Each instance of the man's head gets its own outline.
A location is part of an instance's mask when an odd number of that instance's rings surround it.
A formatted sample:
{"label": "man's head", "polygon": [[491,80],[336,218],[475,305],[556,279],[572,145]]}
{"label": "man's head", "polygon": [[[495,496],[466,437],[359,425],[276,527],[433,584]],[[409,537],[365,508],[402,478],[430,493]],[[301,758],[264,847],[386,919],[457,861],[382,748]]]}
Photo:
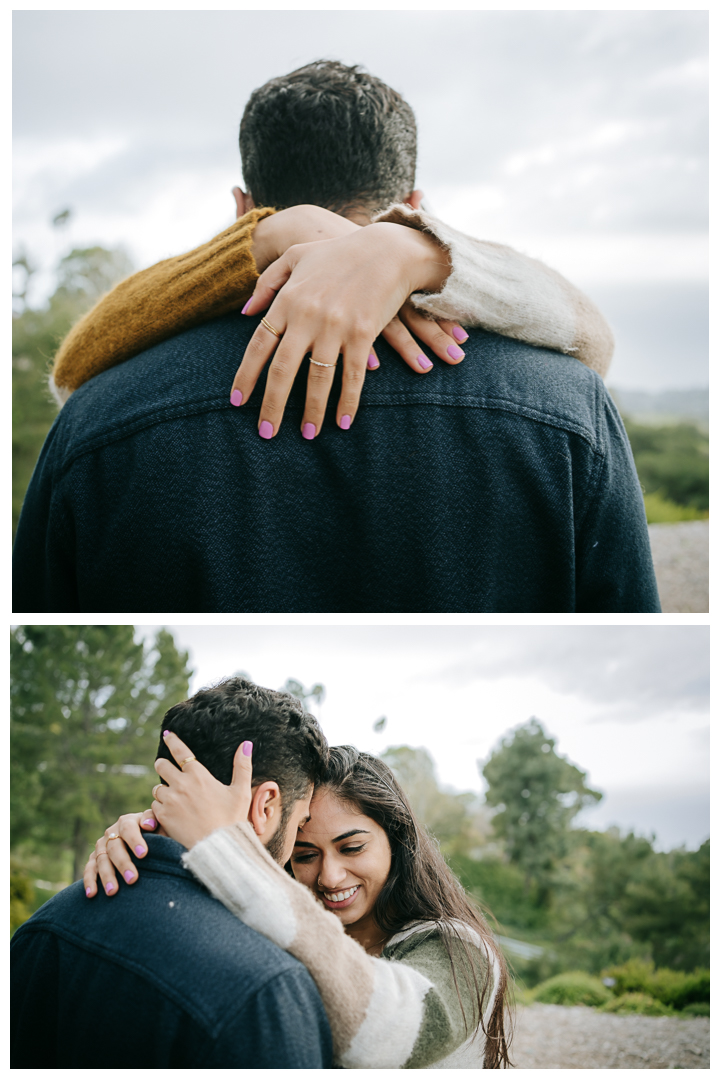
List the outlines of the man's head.
{"label": "man's head", "polygon": [[[289,859],[298,825],[306,818],[314,784],[326,762],[328,749],[326,740],[315,718],[304,710],[301,704],[289,694],[260,687],[243,677],[225,679],[216,686],[201,690],[189,699],[172,707],[163,718],[162,730],[171,730],[188,745],[198,760],[223,784],[231,783],[234,753],[245,740],[253,742],[253,799],[249,817],[259,837],[275,860],[284,864]],[[161,736],[157,756],[173,760]]]}
{"label": "man's head", "polygon": [[320,60],[270,81],[252,93],[244,112],[240,128],[240,148],[244,178],[255,206],[287,207],[308,202],[347,216],[355,210],[371,213],[408,198],[414,186],[417,138],[414,112],[398,93],[378,79],[362,71],[358,66],[346,66],[336,61]]}

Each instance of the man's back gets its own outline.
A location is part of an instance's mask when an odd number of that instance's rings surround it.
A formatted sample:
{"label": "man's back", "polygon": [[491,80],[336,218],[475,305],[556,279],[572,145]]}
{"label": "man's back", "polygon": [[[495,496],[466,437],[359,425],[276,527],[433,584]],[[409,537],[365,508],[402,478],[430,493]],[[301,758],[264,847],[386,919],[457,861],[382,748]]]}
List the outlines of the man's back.
{"label": "man's back", "polygon": [[305,442],[299,432],[305,379],[295,384],[282,428],[270,443],[258,438],[256,427],[264,383],[261,379],[249,404],[237,410],[228,403],[230,383],[257,320],[231,315],[185,333],[93,379],[73,395],[47,441],[17,531],[15,611],[309,612],[659,612],[641,494],[621,421],[600,379],[573,359],[479,331],[470,332],[464,364],[453,368],[437,363],[432,373],[418,377],[379,341],[380,369],[367,377],[358,415],[350,431],[339,431],[333,419],[341,373],[337,374],[324,428],[317,441]]}
{"label": "man's back", "polygon": [[80,882],[61,892],[18,930],[12,941],[12,1068],[332,1068],[332,1046],[329,1028],[316,986],[302,965],[231,915],[180,865],[181,846],[168,838],[149,836],[149,853],[140,863],[140,877],[132,888],[121,884],[118,896],[86,899]]}

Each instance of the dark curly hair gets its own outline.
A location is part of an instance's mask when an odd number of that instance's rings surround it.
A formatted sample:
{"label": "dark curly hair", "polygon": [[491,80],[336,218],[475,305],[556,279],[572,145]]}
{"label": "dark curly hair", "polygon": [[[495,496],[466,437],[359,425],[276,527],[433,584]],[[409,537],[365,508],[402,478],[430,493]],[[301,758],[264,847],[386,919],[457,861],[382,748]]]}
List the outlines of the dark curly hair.
{"label": "dark curly hair", "polygon": [[[391,850],[391,866],[388,878],[377,899],[374,916],[380,928],[390,937],[415,921],[436,921],[449,957],[467,1031],[481,1029],[486,1036],[484,1068],[498,1068],[511,1066],[505,1029],[505,1017],[509,991],[506,963],[484,916],[470,900],[444,860],[436,843],[417,820],[403,791],[390,768],[380,759],[349,746],[330,747],[326,768],[315,787],[328,789],[343,802],[375,821],[387,834]],[[495,964],[484,963],[481,951],[471,945],[458,931],[459,924],[471,927],[480,938]],[[458,982],[458,969],[473,1002],[473,1016],[468,1020]],[[499,976],[492,1012],[486,1024],[484,1020],[488,995],[492,992],[493,965]]]}
{"label": "dark curly hair", "polygon": [[[263,688],[242,677],[233,677],[200,691],[169,709],[162,722],[161,731],[170,729],[187,744],[200,762],[224,785],[231,784],[234,753],[244,740],[253,742],[253,787],[272,779],[278,784],[282,799],[282,824],[286,822],[297,799],[305,796],[322,772],[327,762],[328,749],[326,740],[315,717],[304,710],[300,702],[289,693]],[[161,735],[157,755],[174,761]]]}
{"label": "dark curly hair", "polygon": [[288,207],[309,202],[343,214],[352,209],[379,210],[405,198],[414,188],[417,147],[416,121],[412,109],[398,93],[357,65],[349,66],[333,60],[318,60],[281,77],[274,78],[251,94],[242,117],[239,140],[244,179],[256,206]]}

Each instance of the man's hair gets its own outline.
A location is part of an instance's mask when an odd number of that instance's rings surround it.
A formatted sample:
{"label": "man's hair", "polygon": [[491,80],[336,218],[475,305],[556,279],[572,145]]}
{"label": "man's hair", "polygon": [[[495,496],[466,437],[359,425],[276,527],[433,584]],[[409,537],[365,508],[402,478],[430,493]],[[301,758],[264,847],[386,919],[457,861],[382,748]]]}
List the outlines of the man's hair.
{"label": "man's hair", "polygon": [[240,149],[245,183],[257,206],[287,207],[309,202],[339,213],[358,208],[376,211],[402,200],[413,190],[417,150],[416,122],[412,109],[398,93],[357,65],[347,66],[337,61],[319,60],[270,81],[251,94],[240,124]]}
{"label": "man's hair", "polygon": [[[171,730],[185,742],[195,756],[218,780],[227,785],[231,783],[234,754],[240,744],[247,740],[252,741],[253,786],[272,779],[279,785],[282,801],[282,821],[286,820],[298,798],[304,797],[325,766],[328,751],[327,742],[316,719],[290,694],[261,687],[242,677],[233,677],[199,691],[192,697],[175,705],[165,714],[161,730]],[[157,756],[174,761],[161,735]]]}

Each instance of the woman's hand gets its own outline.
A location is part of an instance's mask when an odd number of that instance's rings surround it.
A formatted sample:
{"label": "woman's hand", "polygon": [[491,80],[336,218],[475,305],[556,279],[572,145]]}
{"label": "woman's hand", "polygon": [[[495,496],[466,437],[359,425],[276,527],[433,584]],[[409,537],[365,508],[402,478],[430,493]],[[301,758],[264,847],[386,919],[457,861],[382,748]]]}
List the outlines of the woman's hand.
{"label": "woman's hand", "polygon": [[97,893],[97,879],[99,875],[104,891],[109,895],[115,894],[119,888],[115,872],[115,867],[121,873],[126,883],[133,884],[138,878],[137,871],[127,851],[132,850],[138,858],[145,857],[148,849],[140,831],[141,827],[148,832],[158,828],[151,809],[141,813],[122,815],[96,842],[95,849],[86,863],[83,878],[87,897],[94,897]]}
{"label": "woman's hand", "polygon": [[155,761],[155,770],[166,783],[156,785],[153,791],[154,799],[152,811],[166,833],[188,849],[215,830],[247,819],[252,799],[252,742],[244,741],[235,753],[231,786],[223,785],[193,756],[192,752],[174,733],[167,731],[162,734],[166,744],[178,764],[183,763],[180,769],[163,757]]}
{"label": "woman's hand", "polygon": [[265,319],[277,334],[261,323],[251,338],[233,384],[230,401],[238,406],[247,402],[259,376],[273,354],[259,420],[259,434],[270,439],[278,432],[288,395],[304,356],[311,353],[306,401],[301,426],[303,437],[313,439],[320,431],[338,357],[343,356],[343,383],[335,420],[341,428],[349,428],[356,413],[366,369],[379,366],[372,347],[380,332],[419,375],[431,370],[432,363],[417,346],[408,327],[445,362],[458,363],[464,356],[457,343],[468,336],[455,323],[437,323],[418,314],[405,300],[416,290],[439,291],[451,268],[448,255],[433,238],[417,230],[391,223],[377,223],[360,228],[355,226],[343,236],[292,246],[260,276],[252,298],[242,311],[254,315],[270,306]]}

